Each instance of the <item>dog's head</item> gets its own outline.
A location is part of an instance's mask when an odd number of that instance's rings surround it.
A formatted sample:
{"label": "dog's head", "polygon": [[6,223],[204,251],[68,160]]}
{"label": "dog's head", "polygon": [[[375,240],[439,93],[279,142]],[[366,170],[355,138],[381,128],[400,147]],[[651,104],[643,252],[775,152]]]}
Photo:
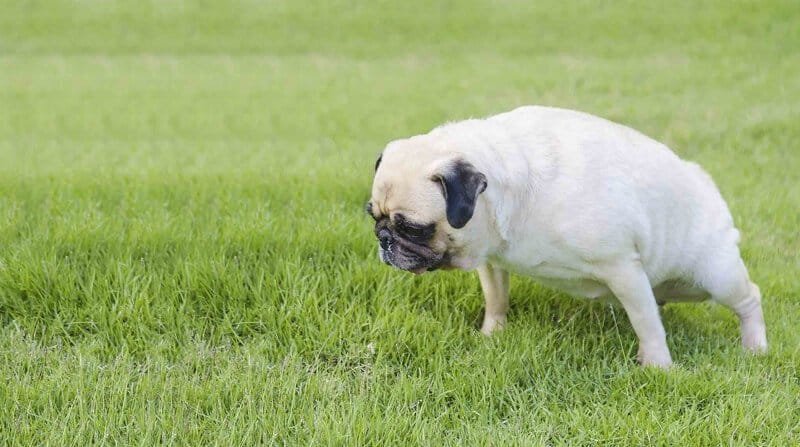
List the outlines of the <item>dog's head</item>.
{"label": "dog's head", "polygon": [[390,143],[376,162],[371,199],[365,208],[375,221],[375,234],[378,240],[380,257],[385,263],[417,274],[440,268],[475,268],[469,248],[469,241],[485,230],[485,219],[478,218],[482,211],[478,204],[479,195],[487,188],[487,178],[459,154],[444,151],[432,146],[422,136]]}

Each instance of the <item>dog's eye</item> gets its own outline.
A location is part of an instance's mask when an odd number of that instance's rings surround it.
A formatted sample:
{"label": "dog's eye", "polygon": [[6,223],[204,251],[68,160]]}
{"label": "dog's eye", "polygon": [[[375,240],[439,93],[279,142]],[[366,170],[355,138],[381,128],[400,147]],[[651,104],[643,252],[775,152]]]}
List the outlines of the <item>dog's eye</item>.
{"label": "dog's eye", "polygon": [[395,229],[402,234],[409,237],[414,238],[423,238],[426,234],[426,228],[410,223],[405,220],[404,216],[398,214],[395,218]]}
{"label": "dog's eye", "polygon": [[396,227],[398,231],[405,234],[409,236],[414,236],[418,237],[423,235],[423,229],[400,222]]}

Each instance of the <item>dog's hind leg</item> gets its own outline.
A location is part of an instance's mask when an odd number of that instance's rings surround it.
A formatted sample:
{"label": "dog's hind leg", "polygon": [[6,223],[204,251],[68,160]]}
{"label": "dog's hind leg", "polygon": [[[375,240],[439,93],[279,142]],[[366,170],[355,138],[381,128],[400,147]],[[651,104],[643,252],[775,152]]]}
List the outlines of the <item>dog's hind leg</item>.
{"label": "dog's hind leg", "polygon": [[766,351],[767,347],[766,331],[761,302],[761,294],[757,285],[750,281],[747,270],[739,254],[738,248],[734,246],[722,253],[716,253],[714,257],[705,261],[699,270],[699,281],[710,294],[713,300],[722,304],[731,309],[739,317],[742,342],[743,347],[750,352],[758,353]]}
{"label": "dog's hind leg", "polygon": [[655,366],[668,369],[672,363],[671,356],[666,341],[666,336],[650,282],[639,260],[631,260],[603,268],[603,279],[625,309],[632,326],[639,340],[638,359],[642,366]]}

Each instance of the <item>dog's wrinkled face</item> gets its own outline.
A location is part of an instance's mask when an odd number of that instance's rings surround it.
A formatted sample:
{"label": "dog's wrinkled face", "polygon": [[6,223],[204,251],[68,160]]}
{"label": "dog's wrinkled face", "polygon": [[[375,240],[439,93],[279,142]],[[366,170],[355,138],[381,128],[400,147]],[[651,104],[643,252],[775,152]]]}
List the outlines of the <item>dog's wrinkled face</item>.
{"label": "dog's wrinkled face", "polygon": [[419,274],[440,268],[459,267],[458,259],[461,249],[457,242],[456,233],[468,223],[473,215],[477,197],[486,187],[486,178],[468,163],[452,156],[443,156],[412,139],[390,144],[376,163],[376,171],[371,198],[365,208],[375,221],[375,235],[378,241],[380,258],[384,262],[397,268]]}
{"label": "dog's wrinkled face", "polygon": [[421,223],[410,221],[405,215],[398,213],[376,217],[372,210],[372,202],[367,204],[367,211],[376,219],[375,232],[379,245],[379,254],[382,261],[398,268],[419,274],[442,267],[446,267],[447,259],[447,252],[434,249],[437,226],[435,222],[427,223]]}

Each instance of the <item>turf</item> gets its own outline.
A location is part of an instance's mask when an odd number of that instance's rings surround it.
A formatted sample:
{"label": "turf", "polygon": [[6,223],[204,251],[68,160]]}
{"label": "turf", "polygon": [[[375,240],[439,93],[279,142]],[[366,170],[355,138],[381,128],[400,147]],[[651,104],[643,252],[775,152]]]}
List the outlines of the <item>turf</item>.
{"label": "turf", "polygon": [[[800,8],[796,1],[614,2],[575,1],[324,2],[50,1],[0,1],[0,442],[9,445],[164,444],[187,445],[790,445],[800,443],[800,237]],[[672,146],[681,156],[701,163],[717,181],[742,232],[742,253],[764,296],[771,352],[756,359],[739,350],[736,318],[725,309],[710,305],[669,305],[662,311],[677,368],[667,373],[635,366],[636,339],[622,311],[571,297],[514,277],[509,328],[493,339],[477,333],[483,301],[474,273],[439,273],[414,277],[381,265],[363,204],[368,199],[374,158],[388,140],[426,131],[445,121],[492,114],[531,102],[580,109],[630,125]]]}

